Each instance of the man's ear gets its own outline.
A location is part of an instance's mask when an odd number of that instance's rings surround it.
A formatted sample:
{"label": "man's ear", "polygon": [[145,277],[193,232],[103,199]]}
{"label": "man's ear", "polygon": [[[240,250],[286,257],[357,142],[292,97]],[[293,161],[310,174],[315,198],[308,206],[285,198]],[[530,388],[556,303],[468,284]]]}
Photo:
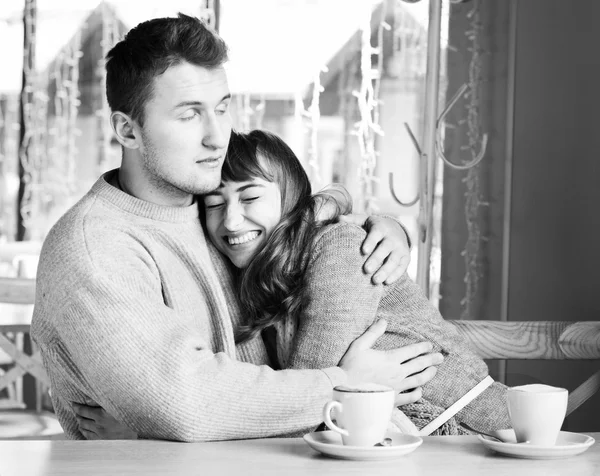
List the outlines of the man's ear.
{"label": "man's ear", "polygon": [[139,149],[141,139],[139,131],[134,121],[126,114],[119,111],[115,111],[111,115],[110,119],[112,128],[119,143],[124,147],[130,149]]}

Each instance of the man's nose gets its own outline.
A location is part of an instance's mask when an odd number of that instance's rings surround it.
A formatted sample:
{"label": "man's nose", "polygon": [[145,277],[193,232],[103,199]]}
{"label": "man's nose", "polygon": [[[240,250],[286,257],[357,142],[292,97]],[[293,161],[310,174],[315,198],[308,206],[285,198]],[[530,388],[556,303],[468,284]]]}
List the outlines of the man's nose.
{"label": "man's nose", "polygon": [[224,227],[229,231],[235,231],[240,228],[244,221],[244,217],[242,212],[239,206],[233,205],[227,206],[226,214],[224,222]]}
{"label": "man's nose", "polygon": [[205,128],[202,144],[206,147],[212,149],[225,149],[227,146],[228,130],[230,130],[229,122],[223,121],[219,121],[218,117],[214,114],[210,114],[206,117]]}

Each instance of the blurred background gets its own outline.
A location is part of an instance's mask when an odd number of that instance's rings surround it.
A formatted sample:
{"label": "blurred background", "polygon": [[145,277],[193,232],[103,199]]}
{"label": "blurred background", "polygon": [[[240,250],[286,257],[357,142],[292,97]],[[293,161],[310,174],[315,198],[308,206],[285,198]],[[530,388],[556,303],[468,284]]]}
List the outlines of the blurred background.
{"label": "blurred background", "polygon": [[[385,213],[401,217],[409,229],[416,233],[417,206],[403,207],[392,198],[388,175],[394,171],[394,185],[398,195],[408,202],[418,195],[419,157],[402,125],[406,121],[418,136],[422,130],[427,38],[427,3],[326,0],[287,1],[283,0],[202,2],[186,0],[158,1],[37,0],[30,23],[36,20],[32,38],[27,99],[27,165],[19,172],[19,146],[22,141],[18,101],[23,87],[23,2],[4,2],[0,8],[0,39],[3,70],[0,81],[0,240],[41,241],[56,219],[87,191],[100,174],[120,165],[120,147],[112,137],[104,89],[104,54],[130,27],[150,18],[176,15],[178,11],[200,17],[209,15],[230,48],[228,70],[233,99],[232,115],[236,129],[266,128],[282,136],[289,143],[305,165],[316,190],[332,182],[342,182],[355,197],[355,210]],[[373,90],[372,105],[362,106],[356,93],[368,85]],[[363,78],[361,55],[368,55],[371,78]],[[381,48],[380,59],[370,53],[373,48]],[[358,133],[366,126],[367,134]]]}

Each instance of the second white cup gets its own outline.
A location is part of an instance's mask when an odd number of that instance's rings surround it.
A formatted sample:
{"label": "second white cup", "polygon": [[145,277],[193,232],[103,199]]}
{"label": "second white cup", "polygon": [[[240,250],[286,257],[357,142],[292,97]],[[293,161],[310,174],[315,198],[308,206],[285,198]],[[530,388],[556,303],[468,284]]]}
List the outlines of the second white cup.
{"label": "second white cup", "polygon": [[[353,446],[373,446],[383,440],[393,412],[395,397],[395,392],[392,388],[375,384],[363,384],[355,386],[338,386],[333,389],[333,401],[328,402],[323,409],[323,419],[328,428],[341,434],[344,445]],[[334,411],[336,423],[332,421],[332,411]]]}
{"label": "second white cup", "polygon": [[518,442],[528,442],[533,445],[548,446],[555,445],[566,414],[568,399],[568,393],[567,389],[540,384],[533,384],[509,388],[507,394],[507,400],[509,416]]}

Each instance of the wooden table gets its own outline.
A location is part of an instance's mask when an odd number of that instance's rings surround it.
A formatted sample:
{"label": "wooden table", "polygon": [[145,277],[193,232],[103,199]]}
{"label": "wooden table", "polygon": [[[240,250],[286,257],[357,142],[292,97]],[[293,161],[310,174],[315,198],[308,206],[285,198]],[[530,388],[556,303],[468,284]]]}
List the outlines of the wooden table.
{"label": "wooden table", "polygon": [[337,460],[323,457],[306,445],[302,439],[264,439],[192,444],[154,441],[0,441],[0,472],[1,476],[100,475],[216,475],[220,476],[237,475],[365,475],[369,474],[403,476],[467,476],[474,475],[497,476],[591,476],[600,474],[600,433],[590,433],[598,442],[583,454],[560,460],[523,460],[500,456],[484,448],[474,436],[426,437],[424,442],[415,452],[395,460],[375,462],[364,462]]}

